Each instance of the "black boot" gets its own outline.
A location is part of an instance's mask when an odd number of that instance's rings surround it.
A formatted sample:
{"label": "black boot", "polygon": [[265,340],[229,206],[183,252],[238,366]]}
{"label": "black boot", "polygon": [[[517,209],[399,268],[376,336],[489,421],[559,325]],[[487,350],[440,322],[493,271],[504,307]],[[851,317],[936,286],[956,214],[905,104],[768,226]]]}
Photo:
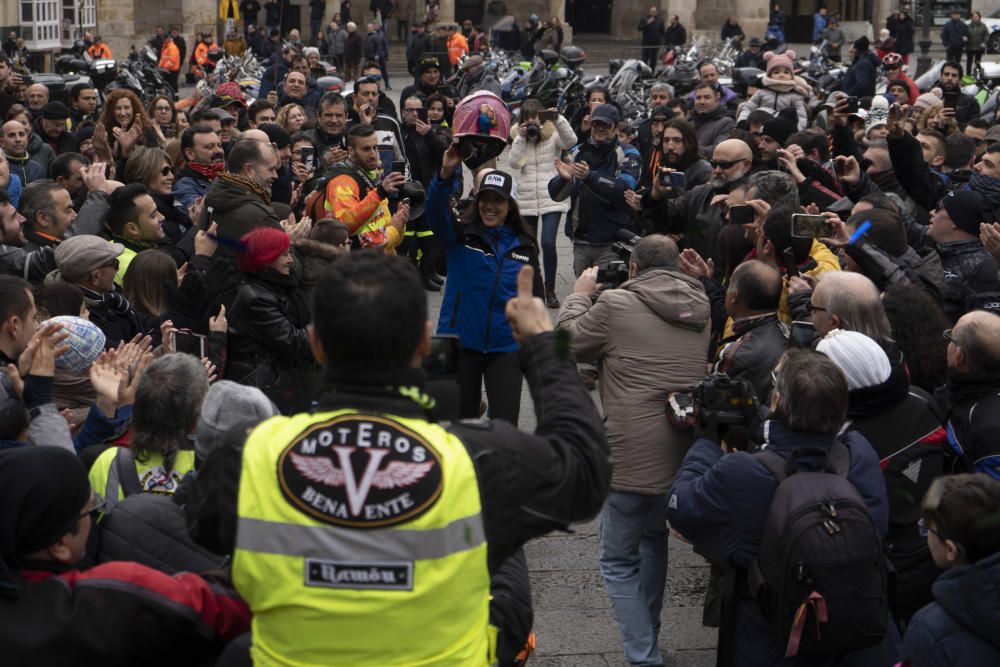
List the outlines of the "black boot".
{"label": "black boot", "polygon": [[560,303],[555,293],[554,286],[550,285],[545,285],[545,301],[548,308],[552,309],[556,309],[560,308]]}

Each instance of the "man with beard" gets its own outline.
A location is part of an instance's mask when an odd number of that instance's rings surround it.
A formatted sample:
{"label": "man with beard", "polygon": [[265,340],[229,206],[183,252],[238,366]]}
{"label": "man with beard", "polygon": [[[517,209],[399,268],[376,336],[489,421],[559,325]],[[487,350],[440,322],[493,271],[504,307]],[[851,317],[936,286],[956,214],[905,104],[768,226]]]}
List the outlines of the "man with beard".
{"label": "man with beard", "polygon": [[647,156],[652,149],[658,148],[665,123],[675,115],[668,105],[670,98],[669,88],[667,84],[658,82],[652,86],[648,106],[652,111],[649,118],[640,124],[637,132],[635,145],[642,155]]}
{"label": "man with beard", "polygon": [[945,107],[941,113],[944,118],[953,117],[961,128],[971,120],[980,116],[980,104],[973,96],[961,92],[961,82],[963,74],[963,69],[960,63],[953,61],[949,61],[942,66],[938,81],[936,85],[940,87],[946,99],[950,95],[958,95],[953,108]]}
{"label": "man with beard", "polygon": [[35,124],[35,130],[45,143],[49,145],[57,156],[63,153],[74,151],[78,139],[67,130],[67,121],[70,116],[70,111],[62,102],[54,101],[46,104],[40,117]]}
{"label": "man with beard", "polygon": [[633,216],[625,199],[626,190],[635,190],[638,184],[641,159],[637,150],[630,145],[620,143],[614,129],[620,119],[617,108],[610,104],[601,104],[591,112],[590,139],[571,150],[569,154],[570,162],[556,161],[557,174],[549,182],[549,195],[555,202],[563,201],[572,194],[576,195],[575,207],[570,213],[573,235],[573,272],[579,277],[585,270],[619,258],[611,246],[617,239],[618,231],[630,223]]}
{"label": "man with beard", "polygon": [[112,234],[111,242],[122,244],[124,250],[118,257],[118,269],[114,279],[115,284],[121,287],[126,272],[132,260],[141,252],[148,249],[156,249],[165,239],[163,224],[164,217],[157,209],[156,203],[145,186],[140,183],[131,183],[114,191],[109,198],[110,208],[106,223]]}
{"label": "man with beard", "polygon": [[312,142],[316,150],[317,155],[323,166],[329,167],[347,158],[347,132],[348,126],[346,102],[339,92],[329,91],[320,100],[318,110],[318,121],[314,129],[305,132]]}
{"label": "man with beard", "polygon": [[70,98],[71,106],[69,112],[73,132],[78,128],[79,124],[85,121],[96,121],[96,114],[98,99],[98,93],[91,83],[77,83],[70,90]]}
{"label": "man with beard", "polygon": [[757,147],[760,154],[760,168],[766,170],[779,169],[778,156],[788,138],[795,132],[796,125],[780,115],[765,122],[757,136]]}
{"label": "man with beard", "polygon": [[705,258],[713,258],[718,271],[726,263],[716,253],[716,240],[723,223],[721,203],[725,195],[735,186],[743,183],[751,168],[753,155],[749,145],[739,139],[728,139],[715,146],[712,159],[713,175],[708,183],[680,192],[660,184],[660,178],[653,178],[650,192],[643,196],[640,221],[646,233],[674,234],[680,237],[679,242],[680,248],[692,248]]}
{"label": "man with beard", "polygon": [[178,173],[172,189],[176,206],[186,212],[199,197],[204,197],[211,184],[225,168],[225,156],[219,136],[208,124],[197,124],[185,130],[181,136],[181,148],[187,163]]}
{"label": "man with beard", "polygon": [[47,274],[56,269],[54,247],[47,247],[35,252],[27,252],[24,248],[26,241],[23,231],[25,219],[16,209],[4,189],[0,186],[0,274],[25,277],[33,283],[41,283]]}
{"label": "man with beard", "polygon": [[709,181],[712,176],[712,166],[700,156],[696,135],[693,126],[683,118],[675,117],[663,122],[658,133],[654,124],[654,132],[659,139],[659,143],[648,151],[644,160],[645,167],[640,185],[648,188],[661,167],[684,172],[686,189],[692,189]]}
{"label": "man with beard", "polygon": [[987,197],[994,206],[1000,210],[1000,142],[994,142],[987,146],[981,160],[974,165],[974,172],[969,179],[969,188]]}
{"label": "man with beard", "polygon": [[380,95],[378,79],[373,75],[368,74],[357,80],[353,97],[353,106],[349,111],[349,118],[358,124],[371,126],[376,132],[378,149],[381,159],[383,172],[387,173],[391,170],[393,162],[406,161],[400,125],[394,115],[389,115],[380,111],[380,99],[386,99],[386,95]]}
{"label": "man with beard", "polygon": [[407,178],[401,173],[382,170],[376,131],[369,125],[357,124],[348,133],[348,159],[335,165],[327,173],[332,177],[326,186],[324,208],[334,218],[346,223],[352,236],[357,238],[362,246],[383,249],[390,251],[402,241],[404,228],[409,214],[409,206],[401,202],[394,215],[389,212],[388,199],[397,193]]}
{"label": "man with beard", "polygon": [[417,82],[404,88],[400,99],[405,100],[419,92],[427,97],[436,93],[440,93],[445,96],[451,108],[454,104],[454,99],[457,95],[453,87],[442,82],[440,63],[436,56],[423,56],[416,67]]}
{"label": "man with beard", "polygon": [[694,91],[694,107],[693,122],[700,150],[706,155],[711,154],[718,143],[727,137],[732,129],[736,128],[736,121],[726,113],[726,109],[721,103],[721,94],[712,83],[703,80],[696,87]]}
{"label": "man with beard", "polygon": [[248,232],[258,227],[266,226],[281,229],[282,224],[271,205],[271,188],[278,175],[277,171],[279,161],[277,153],[269,143],[255,139],[244,138],[236,142],[228,158],[226,171],[220,173],[207,192],[205,198],[205,211],[212,210],[212,220],[217,226],[217,233],[220,239],[235,242]]}

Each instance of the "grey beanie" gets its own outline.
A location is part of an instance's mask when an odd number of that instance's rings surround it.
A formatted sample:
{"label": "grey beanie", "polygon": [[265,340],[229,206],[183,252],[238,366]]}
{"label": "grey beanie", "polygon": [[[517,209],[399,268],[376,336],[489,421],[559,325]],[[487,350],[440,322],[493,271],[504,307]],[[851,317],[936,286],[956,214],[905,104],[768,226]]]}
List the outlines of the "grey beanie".
{"label": "grey beanie", "polygon": [[208,454],[216,448],[223,435],[234,426],[240,423],[254,420],[262,421],[279,413],[278,409],[260,389],[226,380],[222,380],[212,384],[205,396],[196,429],[195,451],[199,459],[204,461]]}

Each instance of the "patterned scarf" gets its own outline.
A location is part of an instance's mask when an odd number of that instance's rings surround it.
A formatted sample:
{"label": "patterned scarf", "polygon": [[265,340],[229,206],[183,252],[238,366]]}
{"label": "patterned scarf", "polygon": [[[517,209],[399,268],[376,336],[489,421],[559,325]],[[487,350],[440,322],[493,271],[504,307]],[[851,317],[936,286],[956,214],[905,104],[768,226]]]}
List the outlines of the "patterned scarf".
{"label": "patterned scarf", "polygon": [[101,306],[105,307],[114,312],[122,314],[126,314],[130,312],[132,308],[130,304],[124,296],[119,293],[114,291],[108,292],[102,292],[96,291],[77,285],[83,293],[88,307]]}
{"label": "patterned scarf", "polygon": [[219,179],[234,184],[242,185],[258,195],[266,205],[271,205],[271,193],[263,188],[255,181],[247,177],[227,172],[224,172],[219,175]]}
{"label": "patterned scarf", "polygon": [[214,181],[225,169],[225,162],[217,162],[210,164],[188,163],[187,167],[193,171],[203,176],[210,181]]}
{"label": "patterned scarf", "polygon": [[995,205],[1000,202],[1000,179],[984,175],[978,172],[973,172],[969,181],[969,189],[978,192],[991,200]]}

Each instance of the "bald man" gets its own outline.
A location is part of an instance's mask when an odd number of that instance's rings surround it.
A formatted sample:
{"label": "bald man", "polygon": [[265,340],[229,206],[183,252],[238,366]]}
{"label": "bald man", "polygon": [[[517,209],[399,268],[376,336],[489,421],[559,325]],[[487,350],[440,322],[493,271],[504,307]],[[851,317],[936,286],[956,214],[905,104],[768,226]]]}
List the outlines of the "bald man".
{"label": "bald man", "polygon": [[23,187],[34,181],[45,178],[46,172],[43,167],[31,159],[28,152],[29,132],[21,122],[15,120],[6,122],[0,129],[0,144],[9,165],[9,171],[18,177]]}
{"label": "bald man", "polygon": [[953,472],[981,472],[1000,480],[1000,316],[986,311],[973,311],[962,316],[953,329],[943,332],[948,341],[947,356],[949,371],[946,400],[948,411],[948,441],[957,458]]}
{"label": "bald man", "polygon": [[[729,139],[719,143],[713,151],[712,168],[712,179],[707,183],[678,193],[661,184],[659,178],[652,178],[652,192],[642,198],[640,219],[644,232],[681,235],[680,244],[682,249],[690,248],[706,259],[713,258],[717,274],[726,267],[726,262],[718,254],[716,248],[717,237],[724,224],[722,217],[722,197],[738,186],[744,184],[751,167],[753,154],[749,145],[742,140]],[[660,169],[665,172],[670,169]]]}

